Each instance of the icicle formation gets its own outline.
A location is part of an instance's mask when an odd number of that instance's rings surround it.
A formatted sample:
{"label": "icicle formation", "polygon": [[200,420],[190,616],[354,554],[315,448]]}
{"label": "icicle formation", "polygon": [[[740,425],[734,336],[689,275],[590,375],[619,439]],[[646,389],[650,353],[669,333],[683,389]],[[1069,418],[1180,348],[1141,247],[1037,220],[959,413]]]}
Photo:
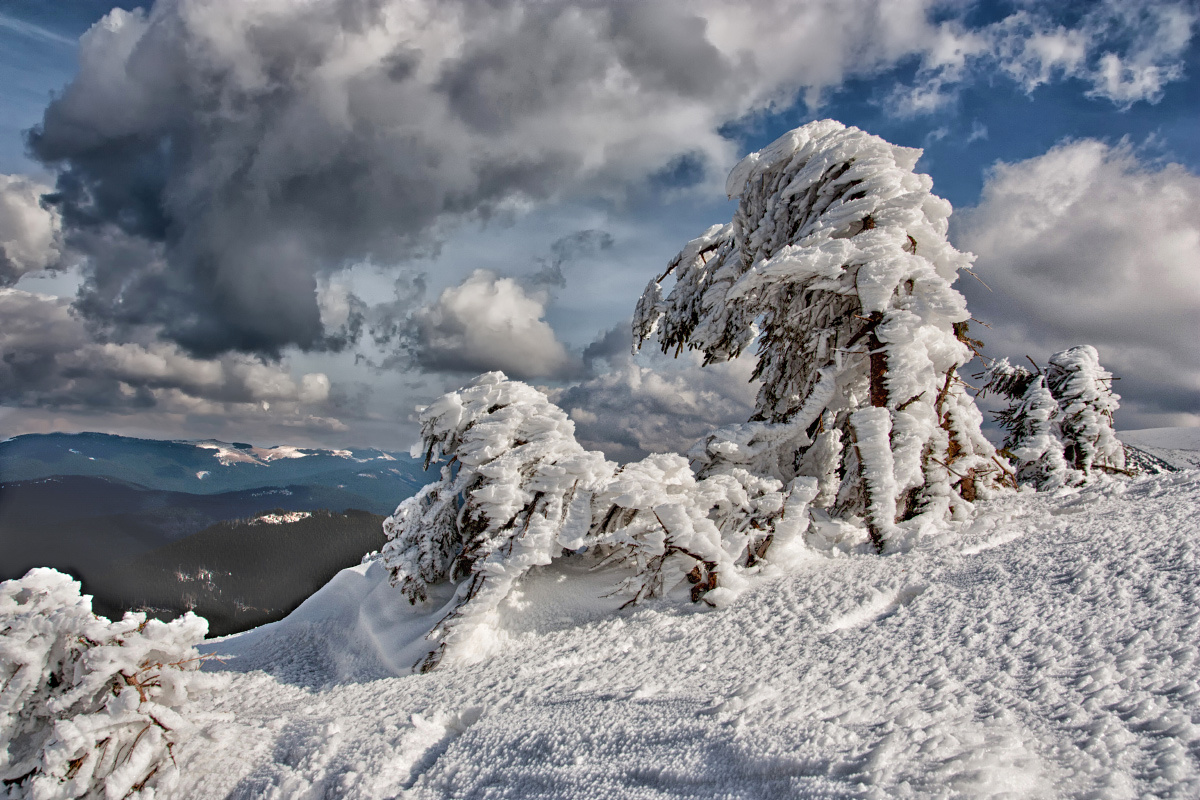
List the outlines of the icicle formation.
{"label": "icicle formation", "polygon": [[[730,174],[726,191],[741,201],[731,224],[714,227],[688,245],[644,292],[634,317],[634,338],[638,345],[657,333],[663,350],[700,349],[707,364],[737,356],[758,334],[758,411],[751,423],[716,433],[693,455],[708,475],[734,465],[763,470],[785,482],[799,474],[817,478],[823,488],[817,502],[838,514],[864,516],[878,549],[898,522],[920,514],[967,513],[971,501],[994,494],[1010,479],[1005,466],[980,431],[981,415],[956,373],[972,356],[965,299],[950,285],[973,258],[952,248],[946,238],[950,204],[931,194],[931,178],[911,172],[921,151],[897,146],[829,119],[800,127],[743,160]],[[660,284],[673,274],[676,284],[665,299]]]}
{"label": "icicle formation", "polygon": [[1012,405],[995,416],[1007,435],[1003,446],[1018,465],[1017,479],[1042,491],[1081,484],[1098,470],[1124,472],[1125,453],[1113,430],[1113,414],[1119,406],[1119,396],[1111,391],[1112,374],[1101,367],[1095,347],[1082,345],[1051,355],[1046,373],[1034,372],[1000,358],[984,374],[983,391],[992,391],[1009,398]]}
{"label": "icicle formation", "polygon": [[450,651],[466,661],[496,627],[497,608],[528,569],[582,548],[631,568],[631,575],[617,588],[633,601],[663,593],[688,580],[692,599],[718,605],[732,598],[744,583],[743,573],[764,557],[772,536],[800,534],[801,525],[778,525],[807,519],[807,504],[817,492],[816,483],[800,481],[785,495],[779,481],[736,470],[699,480],[681,455],[654,455],[619,469],[597,452],[584,450],[575,440],[573,422],[540,391],[495,372],[483,375],[466,389],[446,395],[420,413],[426,463],[445,457],[440,479],[400,505],[383,526],[390,540],[380,554],[395,583],[413,603],[427,600],[429,587],[449,580],[458,584],[445,614],[427,634],[434,648],[417,667],[423,672],[436,666]]}
{"label": "icicle formation", "polygon": [[174,750],[198,730],[185,706],[200,692],[209,692],[225,681],[222,677],[198,673],[200,658],[194,646],[204,638],[208,623],[190,613],[170,623],[146,619],[144,614],[128,614],[117,623],[92,615],[90,598],[80,596],[80,584],[52,569],[33,569],[23,579],[0,582],[0,744],[0,777],[7,788],[6,797],[45,800],[86,797],[137,798],[170,791],[178,780]]}

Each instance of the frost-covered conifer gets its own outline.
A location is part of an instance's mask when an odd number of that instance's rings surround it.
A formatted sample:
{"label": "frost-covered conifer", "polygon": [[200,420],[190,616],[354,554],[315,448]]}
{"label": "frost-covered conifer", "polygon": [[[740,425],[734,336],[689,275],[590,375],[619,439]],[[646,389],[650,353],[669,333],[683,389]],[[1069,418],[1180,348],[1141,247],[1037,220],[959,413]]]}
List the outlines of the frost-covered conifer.
{"label": "frost-covered conifer", "polygon": [[79,583],[51,569],[33,569],[23,579],[0,582],[0,781],[0,797],[48,800],[89,797],[124,798],[152,797],[173,788],[178,779],[174,755],[180,745],[198,732],[197,718],[187,707],[196,696],[224,684],[224,677],[199,673],[200,658],[194,646],[203,639],[208,623],[190,613],[170,623],[146,619],[144,614],[129,614],[115,623],[93,615],[89,597],[81,596]]}
{"label": "frost-covered conifer", "polygon": [[699,480],[683,456],[660,454],[620,467],[576,443],[572,421],[539,390],[490,372],[463,390],[446,395],[420,413],[426,462],[445,457],[440,479],[400,505],[384,526],[390,540],[380,554],[393,579],[412,603],[425,601],[432,586],[449,581],[458,585],[444,615],[427,635],[434,645],[418,669],[432,669],[449,653],[467,661],[483,648],[497,624],[497,608],[530,567],[548,564],[560,555],[584,550],[601,561],[625,564],[631,573],[615,590],[635,602],[689,582],[691,599],[718,605],[733,597],[744,583],[743,573],[762,560],[774,537],[796,537],[806,527],[808,502],[817,494],[817,481],[798,480],[786,493],[778,480],[735,468]]}
{"label": "frost-covered conifer", "polygon": [[1067,462],[1085,475],[1091,475],[1094,469],[1123,470],[1125,466],[1124,449],[1113,430],[1113,415],[1119,406],[1119,396],[1111,390],[1112,374],[1100,366],[1097,350],[1089,345],[1081,345],[1054,354],[1050,357],[1045,377],[1047,387],[1060,407],[1059,429]]}
{"label": "frost-covered conifer", "polygon": [[1034,372],[1001,359],[995,362],[981,376],[984,380],[983,391],[992,391],[1010,400],[1010,406],[995,416],[1006,433],[1004,446],[1018,466],[1018,479],[1041,490],[1081,484],[1098,468],[1123,471],[1125,464],[1124,446],[1117,440],[1112,427],[1113,415],[1119,404],[1119,396],[1111,391],[1112,374],[1101,367],[1094,347],[1083,345],[1059,352],[1051,356],[1047,370]]}
{"label": "frost-covered conifer", "polygon": [[996,414],[997,420],[1006,432],[1003,447],[1017,467],[1016,475],[1019,482],[1033,486],[1039,490],[1051,490],[1067,485],[1074,485],[1082,480],[1082,474],[1069,467],[1063,455],[1063,445],[1059,435],[1060,410],[1057,402],[1046,386],[1044,375],[1010,364],[1007,359],[999,359],[983,375],[985,381],[982,391],[991,391],[1009,398],[1011,402],[1009,408]]}
{"label": "frost-covered conifer", "polygon": [[433,668],[446,650],[494,626],[496,609],[518,579],[532,566],[546,564],[562,549],[557,540],[561,530],[586,533],[591,524],[591,497],[612,475],[616,467],[601,454],[583,449],[574,438],[574,424],[538,390],[493,371],[480,377],[466,389],[446,395],[422,411],[420,419],[426,464],[445,456],[448,460],[439,479],[402,504],[383,526],[390,539],[381,554],[393,580],[413,603],[426,598],[426,587],[448,580],[459,583],[451,609],[429,636],[439,644],[421,668]]}
{"label": "frost-covered conifer", "polygon": [[[946,241],[950,204],[932,194],[930,177],[912,172],[920,153],[827,119],[798,128],[740,162],[728,178],[727,193],[741,201],[730,225],[715,226],[688,245],[641,297],[633,324],[637,344],[657,335],[664,352],[699,348],[707,364],[737,356],[757,337],[757,376],[762,382],[753,421],[713,434],[693,455],[705,476],[739,466],[786,482],[798,475],[816,477],[821,488],[817,501],[837,514],[865,516],[874,544],[880,549],[897,522],[925,512],[936,517],[969,510],[971,501],[997,492],[1008,478],[1004,464],[980,431],[981,415],[956,373],[972,356],[965,299],[950,285],[972,259]],[[670,275],[676,283],[665,298],[661,284]]]}

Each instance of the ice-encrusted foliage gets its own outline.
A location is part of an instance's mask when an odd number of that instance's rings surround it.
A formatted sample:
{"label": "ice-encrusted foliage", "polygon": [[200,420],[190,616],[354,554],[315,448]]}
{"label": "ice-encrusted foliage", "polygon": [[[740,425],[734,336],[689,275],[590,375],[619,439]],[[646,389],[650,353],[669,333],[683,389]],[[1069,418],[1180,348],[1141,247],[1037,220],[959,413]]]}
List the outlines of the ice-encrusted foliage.
{"label": "ice-encrusted foliage", "polygon": [[[1070,467],[1064,457],[1064,447],[1059,435],[1060,410],[1057,402],[1046,386],[1045,376],[1030,374],[1030,379],[1023,393],[1018,395],[1016,403],[1000,415],[1006,434],[1003,446],[1017,466],[1017,477],[1019,482],[1033,486],[1039,490],[1052,490],[1067,485],[1075,485],[1083,481],[1083,473]],[[1017,387],[1014,383],[1009,389],[1015,391]]]}
{"label": "ice-encrusted foliage", "polygon": [[783,518],[801,533],[798,520],[807,520],[807,503],[816,493],[816,482],[799,482],[786,493],[778,480],[737,469],[699,479],[682,456],[660,454],[620,467],[576,443],[572,421],[539,390],[490,372],[461,391],[448,394],[421,412],[422,439],[427,462],[445,459],[440,479],[402,503],[384,525],[390,540],[380,555],[392,578],[413,604],[427,600],[431,586],[448,581],[458,585],[442,616],[429,633],[431,652],[417,667],[428,671],[450,652],[466,660],[495,627],[498,607],[529,568],[584,550],[598,558],[627,565],[630,573],[616,589],[632,602],[667,592],[686,581],[691,583],[691,599],[717,605],[733,597],[744,582],[743,573],[762,560]]}
{"label": "ice-encrusted foliage", "polygon": [[208,623],[190,613],[168,624],[133,613],[114,623],[92,614],[90,597],[81,596],[79,583],[51,569],[33,569],[23,579],[0,582],[0,760],[3,797],[42,800],[90,797],[121,798],[151,797],[173,788],[178,778],[173,752],[200,729],[188,706],[197,694],[211,691],[228,679],[199,672],[200,658],[195,648],[205,635]]}
{"label": "ice-encrusted foliage", "polygon": [[995,415],[1006,435],[1003,447],[1016,464],[1018,480],[1042,491],[1082,484],[1097,471],[1125,471],[1125,452],[1113,429],[1113,414],[1119,406],[1119,396],[1111,391],[1112,374],[1100,366],[1097,352],[1093,346],[1083,345],[1056,353],[1050,357],[1047,370],[1034,372],[1000,358],[982,374],[984,392],[991,391],[1010,399],[1010,406]]}
{"label": "ice-encrusted foliage", "polygon": [[1080,345],[1054,354],[1049,358],[1045,383],[1059,404],[1061,416],[1059,425],[1066,461],[1088,476],[1096,469],[1124,470],[1124,448],[1116,436],[1113,426],[1113,414],[1119,407],[1119,396],[1112,391],[1113,374],[1101,367],[1097,350],[1089,345]]}
{"label": "ice-encrusted foliage", "polygon": [[[973,258],[950,245],[946,237],[950,204],[932,194],[930,177],[912,172],[921,151],[897,146],[829,119],[793,130],[762,151],[747,156],[729,175],[727,192],[741,201],[730,225],[715,226],[686,246],[643,294],[633,319],[636,344],[657,336],[664,352],[699,349],[708,364],[737,356],[757,337],[758,412],[750,423],[717,432],[692,454],[706,476],[736,465],[786,482],[799,475],[817,478],[822,488],[817,502],[835,514],[865,516],[875,545],[881,549],[897,522],[925,513],[938,517],[969,512],[971,501],[994,494],[1012,478],[980,430],[981,416],[956,371],[973,356],[965,300],[951,285]],[[664,298],[662,284],[670,275],[675,284]]]}

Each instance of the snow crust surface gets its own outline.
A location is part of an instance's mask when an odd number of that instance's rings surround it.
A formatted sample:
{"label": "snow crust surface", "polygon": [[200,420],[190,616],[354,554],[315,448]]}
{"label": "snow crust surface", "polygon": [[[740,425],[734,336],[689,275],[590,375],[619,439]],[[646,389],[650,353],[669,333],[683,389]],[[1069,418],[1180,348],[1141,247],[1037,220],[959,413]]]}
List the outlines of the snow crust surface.
{"label": "snow crust surface", "polygon": [[532,570],[500,609],[492,658],[419,675],[405,673],[445,597],[411,607],[377,562],[344,571],[285,620],[205,647],[226,655],[233,686],[204,708],[236,716],[223,740],[185,754],[179,797],[364,798],[1196,797],[1200,788],[1200,472],[1190,471],[979,502],[978,517],[921,538],[910,550],[882,557],[868,554],[861,528],[819,524],[790,561],[758,577],[735,605],[707,611],[674,596],[618,612],[618,599],[600,596],[615,580],[571,557]]}

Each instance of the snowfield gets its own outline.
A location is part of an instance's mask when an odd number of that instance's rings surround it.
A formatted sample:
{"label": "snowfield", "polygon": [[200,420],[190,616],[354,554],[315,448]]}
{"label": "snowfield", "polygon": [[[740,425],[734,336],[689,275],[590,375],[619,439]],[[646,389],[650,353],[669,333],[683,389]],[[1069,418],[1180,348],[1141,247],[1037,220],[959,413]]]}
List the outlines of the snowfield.
{"label": "snowfield", "polygon": [[211,738],[195,738],[175,753],[182,773],[178,796],[198,798],[381,798],[1180,797],[1200,797],[1200,474],[1195,470],[1039,494],[1027,492],[980,504],[977,520],[929,533],[905,551],[873,556],[862,528],[837,544],[798,550],[787,565],[773,565],[730,607],[713,611],[677,595],[618,611],[619,599],[601,597],[619,577],[577,556],[534,569],[501,609],[501,624],[474,664],[448,663],[429,674],[409,674],[428,644],[422,638],[448,595],[411,607],[377,562],[344,571],[287,619],[202,648],[223,655],[233,685],[199,710],[233,715]]}

